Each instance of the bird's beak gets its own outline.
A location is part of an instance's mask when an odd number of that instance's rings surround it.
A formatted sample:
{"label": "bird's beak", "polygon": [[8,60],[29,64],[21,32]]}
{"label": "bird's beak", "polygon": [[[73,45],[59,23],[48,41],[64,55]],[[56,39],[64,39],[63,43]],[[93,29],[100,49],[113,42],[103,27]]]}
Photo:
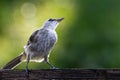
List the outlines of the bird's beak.
{"label": "bird's beak", "polygon": [[60,22],[65,18],[58,18],[60,19],[56,19],[56,21]]}

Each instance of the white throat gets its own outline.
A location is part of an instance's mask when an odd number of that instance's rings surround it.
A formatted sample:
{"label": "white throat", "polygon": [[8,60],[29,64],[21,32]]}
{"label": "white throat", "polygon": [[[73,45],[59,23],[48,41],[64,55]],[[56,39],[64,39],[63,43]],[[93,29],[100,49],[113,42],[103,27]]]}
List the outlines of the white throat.
{"label": "white throat", "polygon": [[57,28],[58,24],[59,23],[55,24],[47,25],[45,24],[43,27],[43,28],[48,29],[55,30]]}

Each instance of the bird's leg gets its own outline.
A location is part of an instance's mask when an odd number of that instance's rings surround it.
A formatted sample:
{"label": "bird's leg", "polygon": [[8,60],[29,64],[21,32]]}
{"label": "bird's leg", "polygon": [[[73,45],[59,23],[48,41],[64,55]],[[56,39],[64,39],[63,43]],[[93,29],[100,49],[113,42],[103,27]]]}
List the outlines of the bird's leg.
{"label": "bird's leg", "polygon": [[55,68],[49,61],[48,57],[45,57],[44,60],[50,67],[50,69],[55,69]]}
{"label": "bird's leg", "polygon": [[28,78],[29,76],[29,70],[28,66],[30,58],[29,55],[28,55],[26,63],[26,74]]}

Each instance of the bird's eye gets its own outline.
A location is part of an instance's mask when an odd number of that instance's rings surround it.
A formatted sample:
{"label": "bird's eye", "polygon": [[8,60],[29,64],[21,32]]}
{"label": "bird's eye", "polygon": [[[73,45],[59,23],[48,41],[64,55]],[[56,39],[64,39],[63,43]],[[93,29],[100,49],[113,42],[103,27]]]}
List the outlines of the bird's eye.
{"label": "bird's eye", "polygon": [[54,19],[50,19],[47,21],[54,21]]}

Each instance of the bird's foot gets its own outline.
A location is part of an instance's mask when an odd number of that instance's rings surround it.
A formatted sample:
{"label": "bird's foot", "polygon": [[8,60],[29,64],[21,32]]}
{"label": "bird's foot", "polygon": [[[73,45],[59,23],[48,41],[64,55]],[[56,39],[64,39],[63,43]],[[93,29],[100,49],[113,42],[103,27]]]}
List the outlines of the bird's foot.
{"label": "bird's foot", "polygon": [[29,70],[30,69],[26,68],[26,76],[29,77]]}
{"label": "bird's foot", "polygon": [[60,69],[53,66],[51,66],[50,69]]}

